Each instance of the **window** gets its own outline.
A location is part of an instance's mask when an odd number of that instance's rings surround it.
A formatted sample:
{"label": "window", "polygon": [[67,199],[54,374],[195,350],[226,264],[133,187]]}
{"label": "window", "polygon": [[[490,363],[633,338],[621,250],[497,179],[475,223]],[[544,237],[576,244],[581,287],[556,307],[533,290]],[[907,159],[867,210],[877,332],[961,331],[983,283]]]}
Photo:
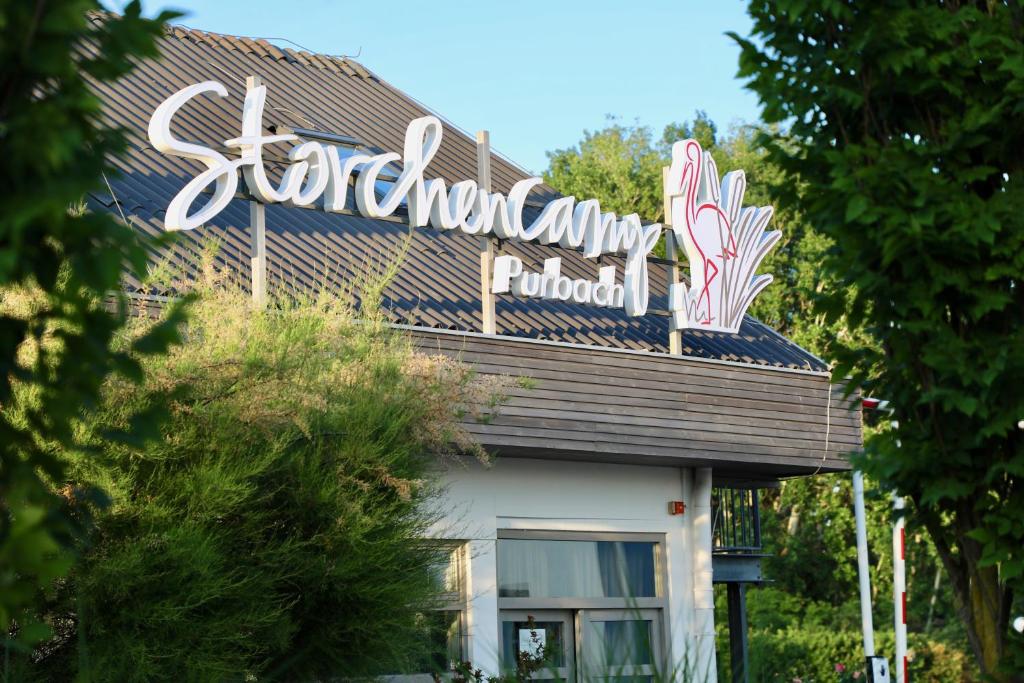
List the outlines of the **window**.
{"label": "window", "polygon": [[667,631],[667,602],[664,577],[663,536],[656,534],[622,534],[507,530],[498,532],[497,560],[502,666],[507,672],[515,666],[517,654],[529,645],[527,624],[532,621],[546,647],[544,653],[548,666],[533,677],[540,679],[567,680],[612,680],[649,681],[666,665],[663,644]]}
{"label": "window", "polygon": [[656,543],[646,541],[560,540],[499,539],[498,581],[500,597],[540,597],[623,598],[656,597],[655,567]]}
{"label": "window", "polygon": [[465,544],[457,543],[446,547],[446,551],[438,564],[433,567],[433,573],[439,586],[443,590],[442,601],[447,603],[460,605],[460,610],[465,598]]}
{"label": "window", "polygon": [[436,566],[435,573],[440,586],[444,589],[440,604],[435,613],[436,625],[434,647],[433,651],[447,653],[447,659],[442,670],[450,670],[454,665],[466,660],[466,594],[465,575],[467,546],[462,542],[451,547],[441,564]]}
{"label": "window", "polygon": [[445,609],[430,612],[424,615],[424,626],[430,642],[430,659],[423,668],[429,673],[442,673],[451,671],[453,666],[466,659],[464,652],[465,630],[464,612],[460,610],[449,610]]}
{"label": "window", "polygon": [[659,627],[660,615],[657,610],[588,610],[583,614],[582,639],[583,661],[581,668],[584,680],[607,677],[612,680],[652,681],[659,664],[664,664],[660,649]]}
{"label": "window", "polygon": [[412,672],[386,678],[391,681],[402,681],[411,683],[428,682],[436,675],[449,673],[454,666],[467,658],[466,603],[465,569],[466,561],[466,545],[462,543],[453,543],[443,548],[444,552],[439,553],[439,561],[431,569],[440,593],[435,609],[420,614],[420,623],[425,642],[429,645],[427,657],[412,666]]}
{"label": "window", "polygon": [[503,611],[501,622],[501,660],[506,670],[513,668],[519,654],[525,652],[542,659],[539,669],[531,672],[531,680],[544,680],[549,679],[568,680],[575,668],[574,614],[567,611],[541,611],[528,613],[524,611]]}

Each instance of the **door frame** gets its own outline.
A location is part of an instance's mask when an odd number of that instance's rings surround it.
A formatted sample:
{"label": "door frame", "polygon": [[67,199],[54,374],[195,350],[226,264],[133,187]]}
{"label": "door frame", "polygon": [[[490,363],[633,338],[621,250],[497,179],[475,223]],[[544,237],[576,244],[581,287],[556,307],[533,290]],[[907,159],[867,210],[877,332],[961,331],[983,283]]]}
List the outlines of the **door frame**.
{"label": "door frame", "polygon": [[[633,621],[637,613],[649,617],[653,627],[652,641],[654,666],[647,669],[667,667],[671,660],[672,640],[670,632],[669,571],[667,554],[668,546],[665,532],[606,531],[585,531],[542,529],[499,529],[497,533],[498,540],[506,539],[532,541],[599,541],[654,542],[654,598],[520,598],[498,597],[499,660],[504,654],[504,630],[502,626],[506,614],[522,614],[525,622],[525,615],[531,614],[539,621],[538,614],[546,612],[568,613],[573,624],[574,663],[578,670],[584,662],[583,642],[586,636],[582,631],[588,614],[619,614],[618,621]],[[566,680],[576,680],[572,677],[579,672],[575,672]]]}

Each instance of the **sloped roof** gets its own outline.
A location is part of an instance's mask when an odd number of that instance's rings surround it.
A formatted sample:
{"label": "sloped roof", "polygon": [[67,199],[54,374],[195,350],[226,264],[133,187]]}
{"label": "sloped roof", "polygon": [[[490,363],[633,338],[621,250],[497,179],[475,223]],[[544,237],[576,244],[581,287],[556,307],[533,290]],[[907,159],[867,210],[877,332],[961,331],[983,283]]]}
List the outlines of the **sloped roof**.
{"label": "sloped roof", "polygon": [[[123,212],[135,228],[149,235],[162,234],[164,211],[175,194],[204,167],[199,163],[163,155],[149,146],[146,132],[150,115],[165,98],[182,88],[206,80],[218,80],[228,89],[229,98],[197,97],[175,116],[175,136],[213,146],[239,134],[246,76],[259,75],[268,88],[264,125],[304,128],[355,137],[371,149],[401,151],[408,122],[431,112],[353,60],[279,48],[266,41],[206,32],[171,26],[161,44],[161,59],[143,61],[133,73],[117,83],[95,85],[110,121],[127,129],[130,149],[117,163],[121,176],[109,179],[111,193],[94,193],[90,202],[92,208]],[[347,287],[369,268],[378,267],[392,257],[411,230],[401,222],[268,205],[266,213],[269,287],[296,290]],[[384,306],[394,322],[429,328],[470,331],[481,330],[478,239],[425,228],[412,231],[411,244],[400,272],[385,293]],[[652,314],[634,319],[621,311],[562,302],[498,296],[497,328],[500,335],[667,353],[668,318]],[[760,365],[822,371],[828,368],[818,359],[748,315],[738,335],[699,331],[683,332],[684,355]],[[181,234],[171,253],[154,254],[154,262],[168,258],[185,272],[193,270],[206,243],[218,242],[217,260],[246,283],[249,279],[248,202],[239,198],[207,226]],[[428,168],[429,175],[453,182],[476,177],[476,143],[470,136],[445,121],[441,148]],[[505,193],[527,173],[496,153],[491,158],[492,189]],[[596,263],[571,250],[560,250],[563,272],[573,278],[597,279]],[[539,268],[551,249],[530,244],[503,242],[497,252],[519,255],[528,268]],[[666,279],[663,266],[650,265],[651,308],[666,308]],[[535,208],[557,195],[550,187],[540,185],[530,197]],[[621,279],[624,259],[604,256],[601,264],[615,264]],[[139,282],[127,282],[126,287],[142,294]]]}

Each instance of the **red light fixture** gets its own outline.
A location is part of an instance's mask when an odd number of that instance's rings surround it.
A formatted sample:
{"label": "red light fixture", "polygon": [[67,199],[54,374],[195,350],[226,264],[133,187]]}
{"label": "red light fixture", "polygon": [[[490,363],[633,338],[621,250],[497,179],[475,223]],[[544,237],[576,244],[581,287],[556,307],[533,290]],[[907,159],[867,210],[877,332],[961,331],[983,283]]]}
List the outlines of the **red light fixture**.
{"label": "red light fixture", "polygon": [[862,398],[862,408],[865,410],[884,410],[888,408],[889,402],[886,400],[868,397]]}
{"label": "red light fixture", "polygon": [[682,501],[670,501],[668,505],[670,515],[681,515],[685,513],[685,503]]}

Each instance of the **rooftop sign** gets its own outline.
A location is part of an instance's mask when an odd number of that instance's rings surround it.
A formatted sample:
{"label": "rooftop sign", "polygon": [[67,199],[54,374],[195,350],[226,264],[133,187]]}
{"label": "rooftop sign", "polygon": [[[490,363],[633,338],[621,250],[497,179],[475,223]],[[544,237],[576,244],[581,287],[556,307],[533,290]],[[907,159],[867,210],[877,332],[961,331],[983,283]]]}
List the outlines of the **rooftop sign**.
{"label": "rooftop sign", "polygon": [[[560,257],[547,258],[542,272],[528,272],[519,258],[503,254],[495,259],[491,291],[624,309],[629,316],[645,315],[649,298],[648,257],[662,234],[661,224],[643,225],[636,213],[621,217],[601,210],[598,200],[561,197],[548,203],[528,225],[522,215],[528,193],[543,181],[535,177],[518,181],[506,195],[481,188],[475,180],[462,180],[448,188],[444,180],[426,177],[426,169],[440,147],[443,126],[435,116],[415,118],[407,127],[403,153],[362,154],[314,141],[300,142],[295,134],[265,135],[262,122],[267,87],[249,87],[242,111],[241,136],[223,141],[224,147],[238,149],[238,158],[230,159],[213,148],[176,139],[170,131],[173,116],[192,99],[206,92],[228,97],[226,87],[212,80],[181,89],[158,106],[149,123],[148,136],[159,152],[202,162],[207,168],[184,186],[167,207],[165,226],[167,230],[191,230],[214,219],[236,195],[239,169],[251,194],[257,201],[295,206],[321,205],[326,212],[344,212],[352,178],[357,211],[369,218],[389,217],[405,202],[410,225],[541,244],[580,250],[586,259],[612,253],[626,256],[623,284],[616,284],[615,266],[600,267],[597,282],[562,276]],[[672,229],[689,257],[692,285],[673,285],[669,299],[673,329],[692,328],[736,332],[753,297],[771,281],[771,275],[755,276],[755,269],[780,236],[779,232],[765,233],[772,208],[741,208],[745,183],[742,170],[727,174],[720,185],[714,163],[693,139],[676,143],[664,191],[671,200]],[[268,178],[262,154],[265,145],[296,142],[288,154],[289,164],[277,186]],[[378,199],[378,182],[385,167],[400,161],[403,170]],[[212,197],[194,212],[192,206],[212,184]]]}

